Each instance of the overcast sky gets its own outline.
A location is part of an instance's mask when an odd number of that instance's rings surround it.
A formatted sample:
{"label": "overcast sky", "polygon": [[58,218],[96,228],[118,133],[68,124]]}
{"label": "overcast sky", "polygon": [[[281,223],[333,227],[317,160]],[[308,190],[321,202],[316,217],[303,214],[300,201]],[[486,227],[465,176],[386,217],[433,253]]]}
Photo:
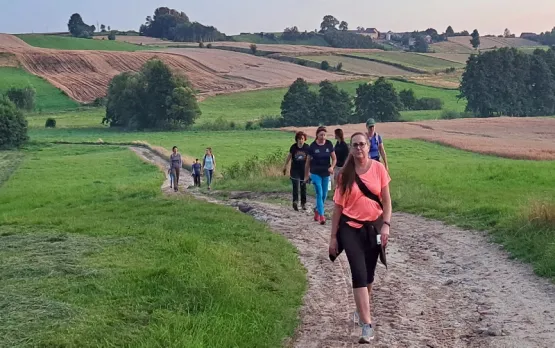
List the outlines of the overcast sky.
{"label": "overcast sky", "polygon": [[329,14],[348,22],[351,30],[358,26],[375,27],[381,31],[404,31],[423,30],[432,27],[443,33],[447,25],[452,25],[455,31],[478,29],[481,34],[502,34],[507,27],[518,36],[522,31],[537,32],[551,30],[555,25],[555,0],[538,0],[516,1],[497,0],[467,0],[454,2],[443,0],[398,0],[394,1],[374,0],[213,0],[102,0],[86,1],[64,0],[0,0],[0,33],[15,33],[67,31],[67,21],[72,13],[80,13],[87,24],[105,24],[119,30],[137,30],[148,15],[152,15],[156,7],[166,6],[185,12],[192,20],[217,27],[221,31],[229,35],[245,32],[264,32],[281,31],[286,27],[296,25],[302,30],[313,30],[318,28],[323,16]]}

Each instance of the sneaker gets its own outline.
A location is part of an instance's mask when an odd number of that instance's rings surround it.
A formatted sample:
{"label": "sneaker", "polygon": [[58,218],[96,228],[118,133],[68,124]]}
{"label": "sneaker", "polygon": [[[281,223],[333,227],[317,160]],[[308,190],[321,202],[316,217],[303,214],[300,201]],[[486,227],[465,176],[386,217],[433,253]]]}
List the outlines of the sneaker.
{"label": "sneaker", "polygon": [[374,332],[372,327],[371,324],[364,324],[363,323],[361,336],[359,340],[359,344],[369,344],[374,338]]}
{"label": "sneaker", "polygon": [[326,217],[323,215],[319,217],[319,222],[321,225],[325,225],[326,223]]}
{"label": "sneaker", "polygon": [[307,210],[306,205],[307,204],[303,203],[301,204],[302,210],[306,210],[305,211]]}
{"label": "sneaker", "polygon": [[317,210],[315,208],[314,213],[314,221],[319,221],[320,217]]}
{"label": "sneaker", "polygon": [[298,209],[298,205],[297,202],[293,202],[293,209],[296,211],[300,210]]}

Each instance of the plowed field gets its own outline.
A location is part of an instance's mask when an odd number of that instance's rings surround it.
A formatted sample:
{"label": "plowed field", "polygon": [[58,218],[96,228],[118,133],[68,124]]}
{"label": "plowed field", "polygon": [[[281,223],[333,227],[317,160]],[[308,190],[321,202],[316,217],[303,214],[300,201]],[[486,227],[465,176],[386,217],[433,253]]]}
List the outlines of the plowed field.
{"label": "plowed field", "polygon": [[254,89],[287,86],[300,77],[310,82],[319,82],[325,79],[332,80],[342,80],[350,77],[261,57],[228,51],[212,49],[179,49],[160,52],[130,52],[62,50],[41,49],[30,47],[22,41],[10,35],[1,35],[0,40],[0,51],[14,55],[24,68],[34,74],[44,78],[57,87],[64,91],[72,98],[80,102],[90,102],[105,95],[110,80],[116,75],[125,71],[138,71],[147,60],[154,58],[161,59],[178,72],[186,75],[196,89],[205,95],[253,90]]}
{"label": "plowed field", "polygon": [[[503,157],[519,159],[548,160],[555,160],[555,118],[520,118],[498,117],[500,118],[477,119],[438,120],[434,121],[393,123],[382,123],[377,125],[377,132],[384,137],[385,142],[390,138],[418,139],[435,142],[469,151]],[[347,139],[354,132],[366,130],[364,124],[351,124],[353,125],[333,126],[328,127],[329,132],[338,127],[343,129]],[[301,129],[311,135],[315,133],[316,127],[307,127]],[[292,127],[282,128],[289,131],[298,129]]]}

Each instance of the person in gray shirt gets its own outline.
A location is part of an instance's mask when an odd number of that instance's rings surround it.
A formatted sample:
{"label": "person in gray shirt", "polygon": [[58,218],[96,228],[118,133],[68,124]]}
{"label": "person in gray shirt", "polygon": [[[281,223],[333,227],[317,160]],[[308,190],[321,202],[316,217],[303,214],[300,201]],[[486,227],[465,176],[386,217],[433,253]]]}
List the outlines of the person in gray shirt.
{"label": "person in gray shirt", "polygon": [[181,154],[178,151],[177,147],[173,146],[172,150],[172,154],[170,156],[170,169],[173,174],[174,178],[173,187],[175,192],[179,191],[178,190],[178,187],[180,172],[183,163],[182,162]]}

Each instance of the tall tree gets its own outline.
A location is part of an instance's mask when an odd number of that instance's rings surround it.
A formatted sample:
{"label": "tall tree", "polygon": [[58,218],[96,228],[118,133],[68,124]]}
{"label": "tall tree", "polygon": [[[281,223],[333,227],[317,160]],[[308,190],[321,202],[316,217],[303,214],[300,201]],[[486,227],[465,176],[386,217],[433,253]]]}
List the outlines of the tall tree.
{"label": "tall tree", "polygon": [[341,21],[340,26],[339,24],[339,29],[344,31],[348,30],[348,23],[345,21]]}
{"label": "tall tree", "polygon": [[470,42],[474,49],[478,49],[480,45],[480,37],[479,33],[477,29],[476,29],[472,32],[471,37],[472,37],[470,41]]}
{"label": "tall tree", "polygon": [[347,92],[343,90],[341,90],[330,82],[326,80],[320,83],[319,98],[318,118],[321,124],[344,124],[351,123],[353,104],[351,98]]}
{"label": "tall tree", "polygon": [[316,116],[316,113],[318,109],[318,95],[310,90],[307,82],[303,78],[298,78],[289,88],[281,104],[281,114],[285,125],[296,126],[307,126],[318,125],[318,120]]}
{"label": "tall tree", "polygon": [[336,29],[336,26],[340,24],[339,20],[334,17],[335,16],[330,15],[325,15],[321,24],[321,32],[325,32],[331,29]]}
{"label": "tall tree", "polygon": [[80,14],[74,12],[71,16],[68,22],[68,29],[72,36],[77,37],[86,38],[90,38],[96,29],[94,25],[92,26],[85,24]]}
{"label": "tall tree", "polygon": [[356,93],[355,104],[356,116],[359,122],[364,122],[370,117],[382,122],[399,120],[400,116],[399,110],[402,106],[400,102],[399,97],[391,83],[381,77],[373,84],[362,84],[357,88]]}
{"label": "tall tree", "polygon": [[451,37],[455,35],[455,33],[452,27],[450,26],[448,26],[445,33],[446,37]]}
{"label": "tall tree", "polygon": [[504,36],[506,38],[510,38],[512,35],[509,29],[507,27],[504,31],[503,37]]}

